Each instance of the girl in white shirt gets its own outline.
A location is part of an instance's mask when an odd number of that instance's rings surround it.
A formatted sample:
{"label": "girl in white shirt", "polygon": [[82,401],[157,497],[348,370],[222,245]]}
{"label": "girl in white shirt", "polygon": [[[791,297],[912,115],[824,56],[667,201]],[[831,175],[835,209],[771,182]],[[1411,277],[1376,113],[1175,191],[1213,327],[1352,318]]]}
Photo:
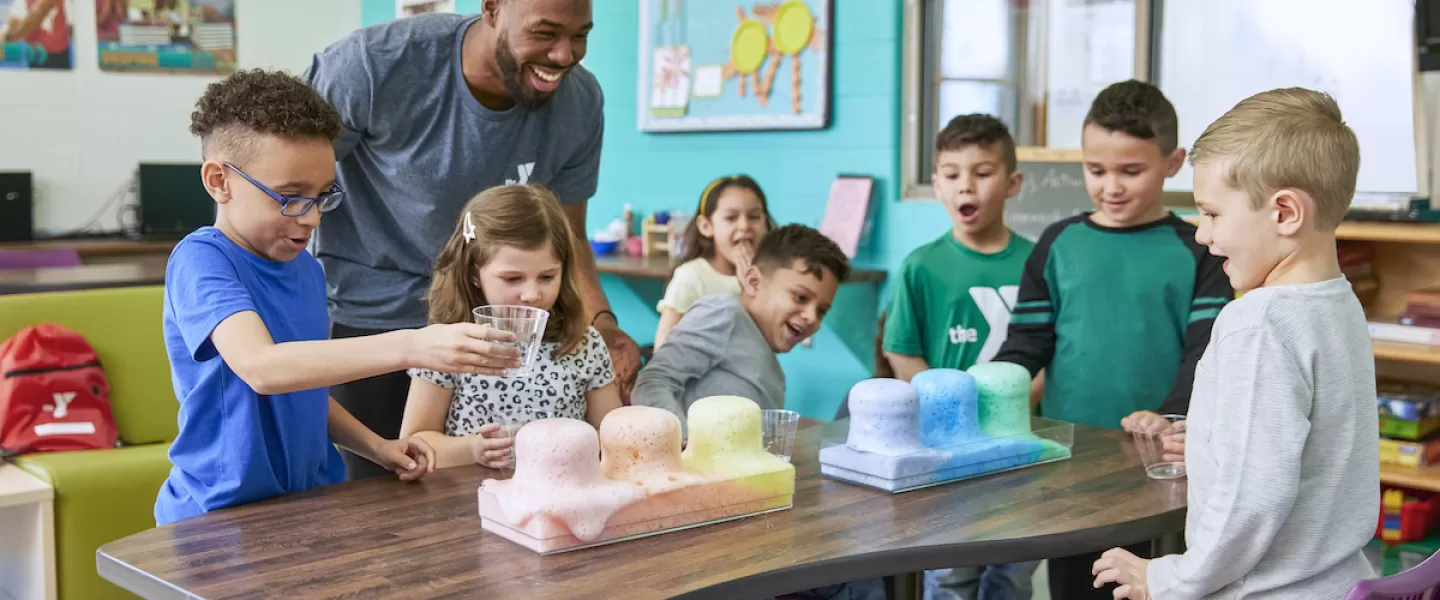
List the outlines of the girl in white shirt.
{"label": "girl in white shirt", "polygon": [[774,226],[763,191],[755,180],[745,175],[721,177],[711,182],[702,193],[697,210],[684,235],[685,248],[673,272],[664,296],[657,308],[661,315],[654,342],[657,349],[664,344],[670,332],[694,302],[705,296],[715,294],[740,295],[740,285],[737,275],[748,269],[756,244]]}

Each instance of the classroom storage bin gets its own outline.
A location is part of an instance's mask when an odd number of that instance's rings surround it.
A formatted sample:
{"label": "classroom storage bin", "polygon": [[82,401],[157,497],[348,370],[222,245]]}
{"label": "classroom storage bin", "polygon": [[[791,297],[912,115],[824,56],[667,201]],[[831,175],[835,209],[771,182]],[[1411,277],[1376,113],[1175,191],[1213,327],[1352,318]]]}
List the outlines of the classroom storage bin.
{"label": "classroom storage bin", "polygon": [[1395,544],[1425,539],[1440,518],[1440,494],[1411,492],[1394,488],[1387,488],[1382,491],[1382,502],[1376,536],[1388,544]]}

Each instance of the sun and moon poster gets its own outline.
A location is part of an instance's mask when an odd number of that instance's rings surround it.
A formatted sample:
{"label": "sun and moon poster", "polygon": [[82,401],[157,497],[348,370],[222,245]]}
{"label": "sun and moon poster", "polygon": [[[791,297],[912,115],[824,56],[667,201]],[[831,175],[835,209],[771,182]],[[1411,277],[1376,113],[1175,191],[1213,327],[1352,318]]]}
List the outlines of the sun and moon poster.
{"label": "sun and moon poster", "polygon": [[790,0],[734,3],[711,0],[642,0],[640,17],[639,88],[639,129],[654,132],[806,129],[820,129],[828,126],[830,101],[832,0]]}

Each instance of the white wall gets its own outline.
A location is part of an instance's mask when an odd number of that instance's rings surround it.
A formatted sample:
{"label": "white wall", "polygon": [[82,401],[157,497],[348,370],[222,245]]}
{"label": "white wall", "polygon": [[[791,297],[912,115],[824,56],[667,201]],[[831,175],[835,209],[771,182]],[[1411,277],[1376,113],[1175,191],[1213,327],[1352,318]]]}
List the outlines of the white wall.
{"label": "white wall", "polygon": [[[199,162],[199,142],[188,133],[190,112],[207,84],[218,79],[210,76],[108,73],[98,70],[94,2],[78,0],[72,13],[74,70],[66,71],[0,71],[0,155],[0,170],[32,170],[36,188],[35,227],[39,236],[66,233],[88,222],[109,197],[128,185],[139,162]],[[240,68],[281,68],[297,74],[307,67],[313,54],[361,25],[361,3],[356,0],[240,0],[236,6],[237,58]],[[106,209],[99,220],[100,229],[118,230],[115,210]]]}

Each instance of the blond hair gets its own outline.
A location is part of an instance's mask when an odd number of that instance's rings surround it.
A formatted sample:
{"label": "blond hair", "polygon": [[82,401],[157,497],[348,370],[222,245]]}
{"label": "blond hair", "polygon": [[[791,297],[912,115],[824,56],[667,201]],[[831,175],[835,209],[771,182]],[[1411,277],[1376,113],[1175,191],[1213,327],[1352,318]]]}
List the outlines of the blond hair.
{"label": "blond hair", "polygon": [[[562,266],[560,290],[557,300],[551,309],[544,340],[557,344],[556,355],[566,355],[577,349],[586,336],[583,304],[574,280],[575,264],[572,231],[557,199],[547,188],[537,185],[505,185],[485,190],[469,201],[460,216],[455,230],[437,258],[428,295],[429,322],[443,324],[472,321],[472,308],[489,304],[477,282],[478,271],[492,259],[499,247],[508,246],[525,250],[550,249]],[[474,228],[467,227],[467,217]]]}
{"label": "blond hair", "polygon": [[1190,153],[1190,164],[1224,160],[1230,161],[1222,180],[1227,186],[1248,194],[1255,209],[1278,190],[1289,188],[1304,191],[1314,200],[1316,207],[1316,227],[1332,230],[1341,223],[1353,198],[1360,164],[1360,153],[1356,135],[1344,122],[1338,105],[1329,94],[1301,88],[1283,88],[1260,93],[1243,100],[1210,125],[1195,143]]}

